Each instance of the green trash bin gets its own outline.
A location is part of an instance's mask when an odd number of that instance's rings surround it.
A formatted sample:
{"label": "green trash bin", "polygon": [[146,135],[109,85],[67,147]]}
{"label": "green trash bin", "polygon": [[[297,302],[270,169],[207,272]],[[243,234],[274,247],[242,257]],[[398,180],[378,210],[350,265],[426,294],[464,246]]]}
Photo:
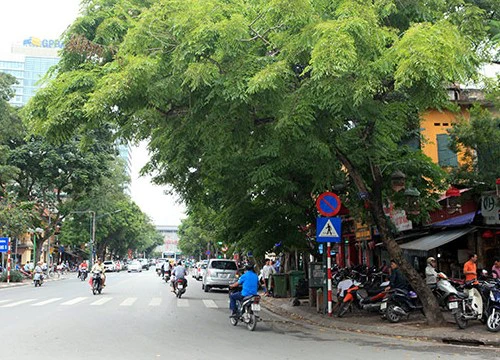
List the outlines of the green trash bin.
{"label": "green trash bin", "polygon": [[289,274],[290,287],[291,297],[295,297],[296,295],[296,287],[301,279],[305,279],[305,273],[302,271],[290,271]]}
{"label": "green trash bin", "polygon": [[274,284],[273,293],[275,297],[283,297],[281,298],[287,297],[288,291],[287,287],[288,285],[287,276],[288,278],[287,274],[273,274],[272,277]]}

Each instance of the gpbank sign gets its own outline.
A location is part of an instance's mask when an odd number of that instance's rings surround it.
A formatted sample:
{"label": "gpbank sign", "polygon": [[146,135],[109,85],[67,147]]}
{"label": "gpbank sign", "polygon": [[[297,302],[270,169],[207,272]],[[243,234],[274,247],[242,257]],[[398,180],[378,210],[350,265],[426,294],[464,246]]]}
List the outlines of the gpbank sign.
{"label": "gpbank sign", "polygon": [[62,41],[58,40],[48,39],[42,39],[34,37],[30,37],[24,40],[23,41],[23,46],[31,47],[52,48],[63,48],[63,44]]}

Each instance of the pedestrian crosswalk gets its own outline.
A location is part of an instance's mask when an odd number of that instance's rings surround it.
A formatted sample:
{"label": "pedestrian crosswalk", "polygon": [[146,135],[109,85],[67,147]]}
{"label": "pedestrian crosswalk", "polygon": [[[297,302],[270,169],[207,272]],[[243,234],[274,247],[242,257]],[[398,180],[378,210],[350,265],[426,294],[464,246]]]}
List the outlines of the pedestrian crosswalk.
{"label": "pedestrian crosswalk", "polygon": [[68,307],[75,306],[93,306],[91,307],[104,306],[131,307],[135,306],[148,307],[173,306],[181,308],[185,308],[201,306],[208,309],[228,309],[228,299],[193,299],[183,298],[179,299],[156,297],[138,297],[90,296],[84,297],[64,298],[59,297],[45,298],[32,298],[20,300],[14,300],[4,299],[0,300],[0,315],[3,309],[10,308],[14,308],[26,306],[33,307],[56,306]]}

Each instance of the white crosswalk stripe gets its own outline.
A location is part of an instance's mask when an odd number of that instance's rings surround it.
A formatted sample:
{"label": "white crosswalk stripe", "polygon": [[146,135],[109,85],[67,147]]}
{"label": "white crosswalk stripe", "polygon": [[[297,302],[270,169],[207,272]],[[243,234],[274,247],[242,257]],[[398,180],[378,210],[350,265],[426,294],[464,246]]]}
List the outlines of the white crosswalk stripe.
{"label": "white crosswalk stripe", "polygon": [[208,308],[218,308],[218,306],[215,302],[214,300],[206,299],[201,300],[203,301],[204,305]]}
{"label": "white crosswalk stripe", "polygon": [[112,300],[114,298],[110,297],[104,297],[90,304],[92,306],[99,306],[104,304]]}
{"label": "white crosswalk stripe", "polygon": [[137,299],[136,297],[131,297],[133,298],[128,298],[121,303],[120,306],[130,306],[134,304]]}
{"label": "white crosswalk stripe", "polygon": [[5,303],[10,301],[12,300],[7,299],[3,299],[5,300],[0,300],[0,304]]}
{"label": "white crosswalk stripe", "polygon": [[38,300],[36,299],[28,299],[20,301],[19,301],[5,305],[0,306],[5,308],[8,307],[12,307],[27,303],[30,302]]}
{"label": "white crosswalk stripe", "polygon": [[177,302],[177,306],[180,307],[189,307],[189,301],[186,299],[178,299]]}
{"label": "white crosswalk stripe", "polygon": [[73,305],[83,301],[87,299],[89,297],[78,297],[74,299],[63,303],[60,305],[66,305],[64,306]]}
{"label": "white crosswalk stripe", "polygon": [[159,306],[161,304],[162,300],[161,298],[156,297],[152,298],[152,299],[148,305],[151,306]]}
{"label": "white crosswalk stripe", "polygon": [[30,305],[33,306],[42,306],[50,303],[55,302],[62,299],[63,298],[54,298],[47,300],[37,303]]}

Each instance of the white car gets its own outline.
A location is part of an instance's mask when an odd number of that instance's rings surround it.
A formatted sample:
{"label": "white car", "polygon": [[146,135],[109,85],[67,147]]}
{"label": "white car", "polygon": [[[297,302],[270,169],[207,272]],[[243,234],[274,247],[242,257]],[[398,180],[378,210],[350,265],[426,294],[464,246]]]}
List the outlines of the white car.
{"label": "white car", "polygon": [[142,263],[137,260],[133,260],[133,261],[128,263],[127,271],[129,272],[129,273],[133,271],[138,272],[142,272]]}
{"label": "white car", "polygon": [[103,263],[105,271],[108,272],[114,272],[116,271],[116,267],[114,262],[112,261],[104,261]]}

